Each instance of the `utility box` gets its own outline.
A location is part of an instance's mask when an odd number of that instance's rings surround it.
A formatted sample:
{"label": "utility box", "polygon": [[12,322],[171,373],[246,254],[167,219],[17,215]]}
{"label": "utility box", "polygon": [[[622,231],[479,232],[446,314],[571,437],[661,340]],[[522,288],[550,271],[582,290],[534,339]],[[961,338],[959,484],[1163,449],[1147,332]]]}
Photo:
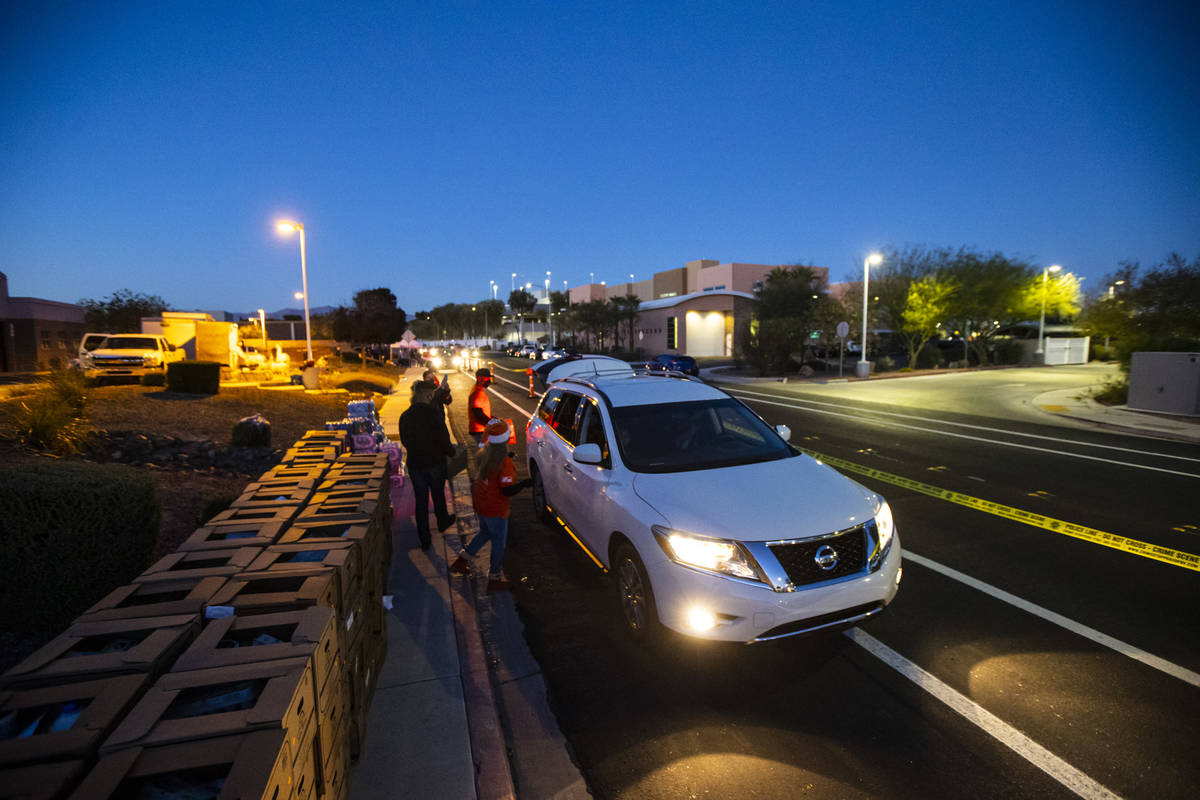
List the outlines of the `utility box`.
{"label": "utility box", "polygon": [[1187,416],[1200,416],[1200,353],[1190,352],[1142,352],[1133,354],[1130,371],[1127,405],[1129,409]]}

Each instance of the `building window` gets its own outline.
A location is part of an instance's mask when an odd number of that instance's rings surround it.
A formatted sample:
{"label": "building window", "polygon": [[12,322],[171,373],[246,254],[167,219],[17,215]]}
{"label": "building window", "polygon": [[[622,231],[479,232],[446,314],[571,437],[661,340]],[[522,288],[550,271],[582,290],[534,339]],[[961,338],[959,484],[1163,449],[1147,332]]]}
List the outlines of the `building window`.
{"label": "building window", "polygon": [[721,291],[726,289],[726,285],[718,285],[720,286],[705,287],[702,291],[708,292],[711,291]]}
{"label": "building window", "polygon": [[66,331],[58,331],[58,348],[61,350],[68,350],[70,347],[70,339]]}
{"label": "building window", "polygon": [[667,337],[666,345],[667,349],[675,350],[677,346],[676,339],[676,319],[678,318],[672,316],[667,318],[666,339]]}
{"label": "building window", "polygon": [[51,350],[51,335],[49,330],[42,330],[40,333],[40,348],[43,350]]}

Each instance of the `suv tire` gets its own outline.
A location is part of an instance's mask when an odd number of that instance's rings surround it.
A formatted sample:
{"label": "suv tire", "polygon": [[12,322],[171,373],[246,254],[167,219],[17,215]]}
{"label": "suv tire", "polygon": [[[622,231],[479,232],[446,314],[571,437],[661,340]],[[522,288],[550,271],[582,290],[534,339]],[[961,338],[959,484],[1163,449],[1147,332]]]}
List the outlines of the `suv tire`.
{"label": "suv tire", "polygon": [[621,542],[614,551],[612,567],[618,603],[626,629],[635,641],[648,644],[657,639],[660,631],[653,591],[644,566],[635,548],[627,542]]}
{"label": "suv tire", "polygon": [[531,475],[532,483],[531,496],[535,513],[543,523],[552,524],[556,521],[555,516],[551,509],[551,505],[547,495],[540,471],[534,462],[531,466]]}

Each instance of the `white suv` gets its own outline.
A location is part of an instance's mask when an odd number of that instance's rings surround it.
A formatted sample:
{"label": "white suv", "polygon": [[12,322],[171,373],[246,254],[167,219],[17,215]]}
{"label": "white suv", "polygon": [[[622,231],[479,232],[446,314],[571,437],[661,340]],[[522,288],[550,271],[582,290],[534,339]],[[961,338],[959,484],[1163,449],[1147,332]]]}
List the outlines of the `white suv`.
{"label": "white suv", "polygon": [[638,374],[624,362],[599,358],[563,362],[548,375],[548,388],[527,428],[527,449],[535,508],[544,520],[560,522],[597,565],[612,572],[627,628],[638,638],[652,638],[661,625],[687,635],[723,641],[757,642],[853,624],[881,611],[896,595],[901,573],[900,545],[889,506],[882,497],[789,445],[786,425],[773,428],[737,399],[702,382],[677,376]]}
{"label": "white suv", "polygon": [[90,350],[81,354],[80,362],[87,376],[92,378],[141,376],[147,374],[165,372],[168,363],[183,360],[184,353],[160,335],[144,334],[110,334]]}

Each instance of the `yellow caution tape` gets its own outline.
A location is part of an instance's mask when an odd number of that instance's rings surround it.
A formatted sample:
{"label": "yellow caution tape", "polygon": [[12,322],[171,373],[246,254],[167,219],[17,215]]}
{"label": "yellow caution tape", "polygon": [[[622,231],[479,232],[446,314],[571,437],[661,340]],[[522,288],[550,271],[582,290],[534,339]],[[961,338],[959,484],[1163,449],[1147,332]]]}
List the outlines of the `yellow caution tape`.
{"label": "yellow caution tape", "polygon": [[1046,530],[1195,571],[1200,571],[1200,555],[1184,552],[1105,532],[931,485],[873,468],[801,448],[802,452],[831,466],[980,511]]}

